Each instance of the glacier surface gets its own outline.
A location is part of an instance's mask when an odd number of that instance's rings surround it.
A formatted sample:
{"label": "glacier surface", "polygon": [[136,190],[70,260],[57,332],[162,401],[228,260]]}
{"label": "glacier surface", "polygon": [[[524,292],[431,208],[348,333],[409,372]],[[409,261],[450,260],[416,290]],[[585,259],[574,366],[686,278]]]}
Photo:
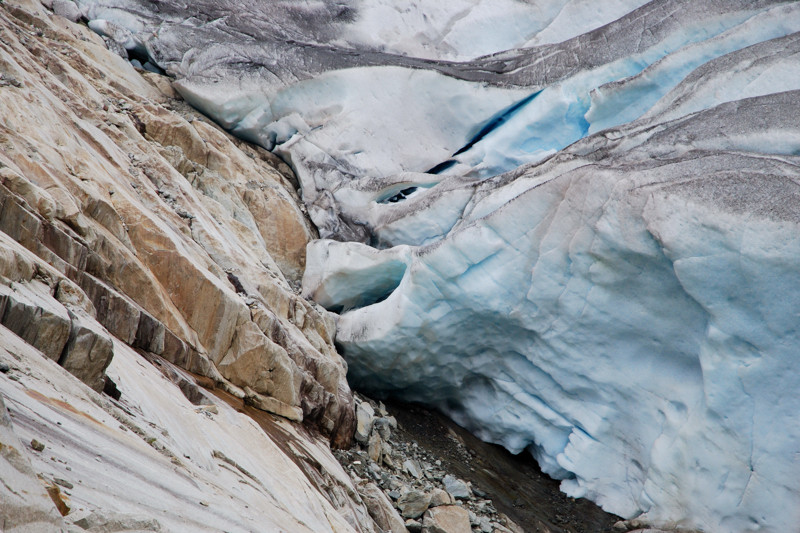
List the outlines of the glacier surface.
{"label": "glacier surface", "polygon": [[356,387],[434,405],[488,441],[531,452],[569,495],[591,498],[610,512],[646,523],[723,532],[796,530],[800,515],[800,223],[800,3],[784,1],[688,0],[430,1],[209,1],[77,0],[79,8],[92,27],[134,54],[146,52],[150,60],[178,79],[174,85],[185,98],[231,131],[280,153],[297,171],[305,204],[323,239],[309,245],[304,293],[340,315],[337,337]]}

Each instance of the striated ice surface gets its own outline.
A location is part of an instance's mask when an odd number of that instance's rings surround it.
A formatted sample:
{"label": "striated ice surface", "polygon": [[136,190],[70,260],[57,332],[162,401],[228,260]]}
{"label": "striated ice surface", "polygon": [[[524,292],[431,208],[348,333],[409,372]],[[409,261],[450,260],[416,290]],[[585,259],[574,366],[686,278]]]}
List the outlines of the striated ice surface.
{"label": "striated ice surface", "polygon": [[176,90],[230,131],[274,150],[296,169],[308,211],[323,237],[309,246],[303,293],[340,314],[337,341],[349,363],[355,387],[434,405],[482,437],[516,452],[529,450],[570,495],[590,498],[611,512],[649,524],[720,532],[797,530],[800,509],[800,167],[800,3],[788,1],[692,0],[425,1],[209,1],[77,0],[92,29],[149,59],[176,78]]}

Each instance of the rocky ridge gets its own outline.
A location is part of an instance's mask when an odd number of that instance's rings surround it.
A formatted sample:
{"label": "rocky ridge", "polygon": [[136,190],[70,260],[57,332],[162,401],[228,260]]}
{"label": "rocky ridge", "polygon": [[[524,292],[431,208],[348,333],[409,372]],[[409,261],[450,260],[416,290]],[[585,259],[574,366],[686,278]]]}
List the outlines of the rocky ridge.
{"label": "rocky ridge", "polygon": [[62,17],[64,2],[0,1],[0,417],[1,524],[8,532],[97,531],[264,531],[379,531],[353,484],[333,457],[329,446],[349,446],[355,425],[352,395],[345,379],[345,365],[333,346],[334,322],[330,314],[297,294],[307,242],[317,235],[299,204],[291,171],[267,151],[231,137],[190,108],[172,91],[167,78],[138,69],[107,49],[107,43],[88,28]]}
{"label": "rocky ridge", "polygon": [[178,101],[165,79],[135,69],[105,48],[104,42],[89,29],[48,13],[34,2],[10,2],[3,5],[3,40],[0,70],[3,76],[2,147],[0,154],[3,248],[2,323],[97,390],[103,390],[103,370],[111,358],[110,336],[211,379],[255,405],[285,417],[314,424],[340,446],[347,443],[353,427],[352,405],[343,363],[332,345],[334,325],[330,315],[296,295],[296,284],[303,268],[305,245],[316,233],[299,207],[288,169],[270,153],[232,138]]}

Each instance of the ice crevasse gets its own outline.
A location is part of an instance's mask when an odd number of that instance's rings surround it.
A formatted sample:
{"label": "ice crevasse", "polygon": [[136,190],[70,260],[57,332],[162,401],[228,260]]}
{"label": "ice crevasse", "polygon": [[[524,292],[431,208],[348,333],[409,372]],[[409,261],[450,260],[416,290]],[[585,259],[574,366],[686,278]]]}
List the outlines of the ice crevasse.
{"label": "ice crevasse", "polygon": [[96,29],[132,51],[144,49],[152,62],[177,78],[175,85],[185,98],[235,133],[271,148],[295,167],[309,212],[324,238],[309,245],[303,293],[340,314],[337,337],[356,387],[436,406],[482,437],[516,452],[529,450],[569,495],[591,498],[612,513],[652,524],[715,531],[794,531],[800,521],[800,117],[800,3],[775,1],[587,1],[471,2],[255,2],[195,2],[189,7],[168,2],[78,0],[78,7]]}

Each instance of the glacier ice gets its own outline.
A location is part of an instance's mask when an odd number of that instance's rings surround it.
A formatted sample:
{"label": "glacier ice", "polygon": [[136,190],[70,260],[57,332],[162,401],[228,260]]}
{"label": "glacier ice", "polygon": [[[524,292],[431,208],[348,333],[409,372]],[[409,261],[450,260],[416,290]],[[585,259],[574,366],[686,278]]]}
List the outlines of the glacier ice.
{"label": "glacier ice", "polygon": [[800,121],[800,2],[713,0],[613,0],[394,2],[371,0],[296,2],[77,0],[92,27],[146,50],[152,61],[177,78],[177,91],[229,130],[274,150],[295,168],[310,215],[324,238],[309,246],[303,293],[340,314],[337,338],[357,387],[435,405],[483,438],[516,451],[529,450],[570,495],[589,497],[611,512],[648,523],[716,531],[790,531],[800,522],[800,424],[800,367]]}

